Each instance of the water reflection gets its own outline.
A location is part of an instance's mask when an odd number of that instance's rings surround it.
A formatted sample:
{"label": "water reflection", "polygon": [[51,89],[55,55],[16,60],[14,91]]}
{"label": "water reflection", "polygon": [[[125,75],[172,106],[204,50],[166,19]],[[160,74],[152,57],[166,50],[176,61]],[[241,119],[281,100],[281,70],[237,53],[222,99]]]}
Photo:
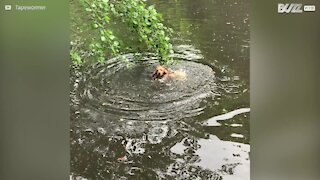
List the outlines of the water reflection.
{"label": "water reflection", "polygon": [[250,170],[249,156],[248,152],[250,151],[249,145],[239,143],[229,142],[222,141],[215,136],[210,135],[209,139],[200,139],[200,140],[188,138],[183,139],[180,143],[178,143],[169,150],[174,153],[178,156],[183,158],[177,160],[181,163],[182,161],[187,166],[197,165],[204,168],[214,170],[216,171],[216,174],[220,174],[223,179],[250,179],[249,174],[250,176],[249,168]]}

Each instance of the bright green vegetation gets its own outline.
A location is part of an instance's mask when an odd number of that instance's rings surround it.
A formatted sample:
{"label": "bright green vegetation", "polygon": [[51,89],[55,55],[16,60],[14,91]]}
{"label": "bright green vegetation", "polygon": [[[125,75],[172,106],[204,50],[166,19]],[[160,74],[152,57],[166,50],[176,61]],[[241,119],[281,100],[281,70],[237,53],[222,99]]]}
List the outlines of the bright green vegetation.
{"label": "bright green vegetation", "polygon": [[[137,39],[135,46],[139,47],[143,45],[146,51],[154,53],[159,57],[160,64],[165,64],[172,63],[174,59],[169,55],[173,53],[172,46],[170,42],[170,37],[172,30],[164,25],[161,14],[157,12],[154,6],[147,6],[143,0],[80,0],[81,6],[85,11],[85,21],[89,21],[91,24],[79,24],[76,30],[75,34],[83,34],[87,33],[87,43],[81,42],[74,40],[71,44],[72,47],[70,53],[71,58],[74,64],[81,65],[87,61],[84,59],[92,59],[96,61],[103,62],[107,56],[117,55],[134,50],[123,41],[129,41],[128,38],[123,39],[124,35],[117,36],[115,32],[121,25],[126,27],[127,33],[131,36],[136,36],[131,39]],[[84,47],[84,43],[89,47]],[[87,49],[87,53],[84,49]]]}

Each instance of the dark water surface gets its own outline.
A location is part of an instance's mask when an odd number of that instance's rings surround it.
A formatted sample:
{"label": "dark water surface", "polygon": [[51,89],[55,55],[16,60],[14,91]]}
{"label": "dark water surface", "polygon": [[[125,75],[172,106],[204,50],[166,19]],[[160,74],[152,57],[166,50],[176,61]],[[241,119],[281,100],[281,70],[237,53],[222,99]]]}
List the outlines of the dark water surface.
{"label": "dark water surface", "polygon": [[145,53],[138,55],[128,54],[110,59],[104,63],[78,69],[71,69],[71,179],[214,179],[249,179],[250,165],[249,154],[250,150],[249,123],[249,41],[248,2],[235,0],[220,1],[216,0],[153,0],[146,3],[155,4],[158,11],[162,13],[167,25],[174,29],[173,43],[175,50],[174,58],[181,62],[169,67],[187,73],[186,79],[166,81],[152,80],[150,76],[158,60],[151,54]]}

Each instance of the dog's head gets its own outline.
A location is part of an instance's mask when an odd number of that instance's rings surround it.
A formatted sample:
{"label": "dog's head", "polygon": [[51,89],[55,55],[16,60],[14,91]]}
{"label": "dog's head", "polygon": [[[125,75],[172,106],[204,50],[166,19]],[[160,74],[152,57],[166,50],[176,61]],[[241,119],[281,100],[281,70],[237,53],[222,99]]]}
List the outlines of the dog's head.
{"label": "dog's head", "polygon": [[165,67],[158,65],[152,75],[153,78],[161,78],[168,74],[169,72]]}

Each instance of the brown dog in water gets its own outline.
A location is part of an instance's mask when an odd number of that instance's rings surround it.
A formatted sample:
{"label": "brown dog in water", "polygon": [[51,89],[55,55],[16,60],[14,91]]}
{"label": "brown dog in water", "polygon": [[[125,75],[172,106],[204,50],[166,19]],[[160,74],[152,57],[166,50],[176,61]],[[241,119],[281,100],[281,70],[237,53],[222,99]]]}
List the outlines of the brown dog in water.
{"label": "brown dog in water", "polygon": [[165,68],[164,66],[158,65],[155,70],[152,74],[152,77],[155,79],[162,79],[166,80],[170,79],[185,80],[186,78],[186,74],[185,72],[181,70],[175,71]]}

